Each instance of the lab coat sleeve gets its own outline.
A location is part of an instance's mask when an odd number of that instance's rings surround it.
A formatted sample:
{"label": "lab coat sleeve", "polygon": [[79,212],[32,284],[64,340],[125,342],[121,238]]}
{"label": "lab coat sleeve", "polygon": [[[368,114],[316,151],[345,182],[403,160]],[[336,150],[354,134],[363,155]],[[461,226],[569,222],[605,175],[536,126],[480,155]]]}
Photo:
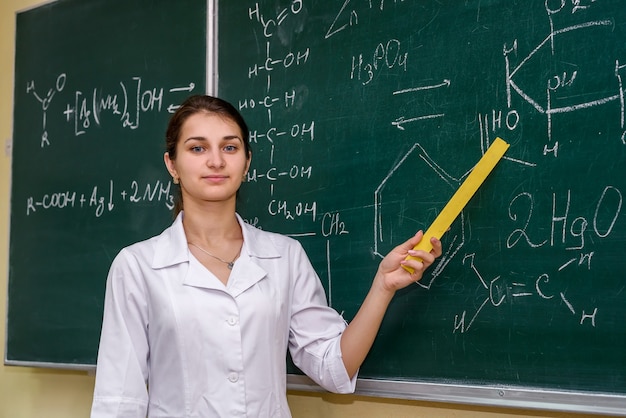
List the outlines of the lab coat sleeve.
{"label": "lab coat sleeve", "polygon": [[145,418],[147,413],[148,397],[146,382],[148,378],[149,349],[147,333],[148,323],[148,312],[147,297],[143,280],[135,257],[126,250],[122,250],[115,259],[112,264],[107,278],[102,329],[97,362],[95,388],[91,414],[91,418]]}
{"label": "lab coat sleeve", "polygon": [[356,385],[356,374],[351,380],[345,369],[342,358],[340,343],[341,336],[347,325],[345,321],[335,310],[328,306],[324,289],[300,243],[294,245],[292,256],[294,281],[293,286],[291,321],[289,340],[289,348],[294,364],[300,368],[306,375],[326,390],[337,393],[353,393]]}

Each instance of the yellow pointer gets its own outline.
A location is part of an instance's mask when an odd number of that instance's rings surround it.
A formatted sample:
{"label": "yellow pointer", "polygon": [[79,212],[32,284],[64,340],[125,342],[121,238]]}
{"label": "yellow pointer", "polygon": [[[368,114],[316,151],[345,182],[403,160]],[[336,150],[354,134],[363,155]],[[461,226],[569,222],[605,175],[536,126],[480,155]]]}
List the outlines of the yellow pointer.
{"label": "yellow pointer", "polygon": [[[432,246],[430,242],[431,237],[441,238],[445,232],[449,229],[452,223],[460,213],[502,157],[510,145],[498,137],[487,150],[483,156],[440,213],[425,233],[422,239],[414,248],[416,250],[422,250],[428,252],[432,251]],[[407,256],[406,259],[413,259],[421,261],[420,257]],[[414,269],[405,266],[403,268],[413,274]]]}

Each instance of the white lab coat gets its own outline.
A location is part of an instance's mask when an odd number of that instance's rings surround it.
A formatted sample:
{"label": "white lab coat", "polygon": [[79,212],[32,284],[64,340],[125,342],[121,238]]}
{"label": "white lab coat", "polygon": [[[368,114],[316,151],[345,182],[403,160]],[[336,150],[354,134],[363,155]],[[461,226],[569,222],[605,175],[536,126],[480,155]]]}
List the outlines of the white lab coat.
{"label": "white lab coat", "polygon": [[243,232],[243,247],[226,287],[190,254],[184,232],[181,213],[170,227],[159,235],[121,250],[113,262],[107,280],[102,332],[97,363],[96,381],[91,418],[136,418],[281,417],[290,417],[286,396],[286,352],[288,347],[296,365],[321,386],[332,392],[347,393],[354,391],[356,378],[349,379],[342,362],[339,341],[346,324],[336,311],[327,306],[323,288],[304,251],[298,241],[281,235],[259,230],[245,223],[237,216]]}

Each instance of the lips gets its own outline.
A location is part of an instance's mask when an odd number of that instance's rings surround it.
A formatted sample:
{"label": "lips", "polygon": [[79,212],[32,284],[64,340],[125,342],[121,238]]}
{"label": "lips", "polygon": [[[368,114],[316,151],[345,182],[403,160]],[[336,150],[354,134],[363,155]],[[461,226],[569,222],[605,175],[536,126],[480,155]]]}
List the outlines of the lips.
{"label": "lips", "polygon": [[209,175],[207,176],[203,176],[202,179],[209,182],[218,183],[222,182],[228,179],[228,176],[222,175]]}

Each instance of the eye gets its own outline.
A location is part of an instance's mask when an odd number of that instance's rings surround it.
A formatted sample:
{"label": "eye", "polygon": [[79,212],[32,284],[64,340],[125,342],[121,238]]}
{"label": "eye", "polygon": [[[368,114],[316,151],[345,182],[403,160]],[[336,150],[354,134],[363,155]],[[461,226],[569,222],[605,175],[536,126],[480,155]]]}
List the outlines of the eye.
{"label": "eye", "polygon": [[199,145],[195,145],[190,148],[190,151],[194,153],[202,153],[200,152],[204,151],[204,147],[203,147]]}
{"label": "eye", "polygon": [[227,144],[229,145],[225,145],[224,148],[225,151],[231,153],[237,151],[238,147],[237,146],[232,144]]}

